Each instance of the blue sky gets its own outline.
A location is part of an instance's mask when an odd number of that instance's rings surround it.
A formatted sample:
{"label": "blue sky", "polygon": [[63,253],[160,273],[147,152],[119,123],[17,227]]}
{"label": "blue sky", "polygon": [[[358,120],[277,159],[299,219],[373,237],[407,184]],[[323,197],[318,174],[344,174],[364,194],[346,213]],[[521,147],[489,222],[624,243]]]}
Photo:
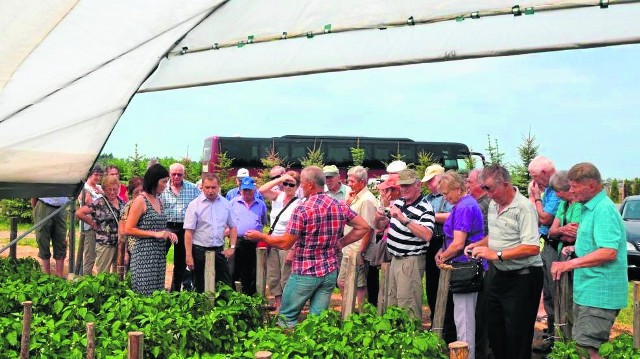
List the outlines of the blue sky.
{"label": "blue sky", "polygon": [[[142,155],[200,158],[204,138],[215,135],[227,136],[266,137],[288,135],[332,135],[388,137],[407,137],[419,141],[452,141],[465,143],[475,150],[486,154],[487,134],[498,141],[507,162],[518,162],[517,147],[528,132],[535,136],[541,154],[551,158],[559,169],[568,169],[573,164],[584,161],[594,162],[605,178],[640,178],[639,141],[640,129],[640,45],[612,47],[373,69],[264,80],[141,94],[136,95],[113,131],[103,151],[122,158],[133,154],[135,143]],[[147,129],[153,129],[155,136],[149,136]]]}

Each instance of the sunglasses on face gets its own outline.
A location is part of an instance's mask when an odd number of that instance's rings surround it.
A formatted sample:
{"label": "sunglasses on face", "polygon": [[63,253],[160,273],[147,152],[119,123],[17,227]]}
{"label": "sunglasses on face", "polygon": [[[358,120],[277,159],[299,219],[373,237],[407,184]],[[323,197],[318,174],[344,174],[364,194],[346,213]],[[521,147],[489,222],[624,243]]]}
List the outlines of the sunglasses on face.
{"label": "sunglasses on face", "polygon": [[286,187],[290,187],[292,188],[296,187],[296,184],[295,183],[283,182],[282,185]]}
{"label": "sunglasses on face", "polygon": [[280,178],[281,176],[282,175],[277,175],[269,178],[271,179],[269,180],[274,180]]}

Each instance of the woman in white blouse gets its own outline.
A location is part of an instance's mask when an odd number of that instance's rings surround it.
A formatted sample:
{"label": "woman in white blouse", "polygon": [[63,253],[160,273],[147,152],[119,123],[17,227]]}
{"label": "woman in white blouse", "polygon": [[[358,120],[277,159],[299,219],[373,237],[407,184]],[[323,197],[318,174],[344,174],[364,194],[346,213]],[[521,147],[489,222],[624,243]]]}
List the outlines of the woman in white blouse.
{"label": "woman in white blouse", "polygon": [[[280,236],[284,234],[289,220],[294,209],[299,203],[300,199],[295,196],[300,183],[300,177],[298,173],[294,171],[289,171],[282,175],[274,177],[268,182],[259,188],[259,192],[267,199],[272,200],[272,207],[270,216],[271,226],[270,233],[276,236]],[[282,250],[274,248],[269,248],[267,256],[267,283],[271,293],[275,298],[275,302],[276,310],[279,310],[281,301],[282,291],[291,272],[291,263],[293,258],[293,254],[292,250]]]}

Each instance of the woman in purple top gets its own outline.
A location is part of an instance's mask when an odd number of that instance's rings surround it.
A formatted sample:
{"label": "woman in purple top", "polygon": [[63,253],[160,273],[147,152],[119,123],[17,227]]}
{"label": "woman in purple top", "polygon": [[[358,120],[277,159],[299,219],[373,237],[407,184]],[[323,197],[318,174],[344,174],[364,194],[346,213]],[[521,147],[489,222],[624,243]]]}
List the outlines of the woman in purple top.
{"label": "woman in purple top", "polygon": [[[479,241],[484,237],[484,225],[482,211],[475,199],[467,193],[464,179],[458,174],[453,171],[448,171],[441,177],[438,188],[446,200],[454,206],[444,225],[445,240],[443,247],[436,255],[436,262],[439,266],[446,262],[466,262],[470,260],[463,252],[464,248],[471,243]],[[453,294],[454,310],[454,318],[456,326],[457,340],[466,342],[469,346],[469,359],[475,359],[475,310],[478,293],[466,293],[462,294]]]}

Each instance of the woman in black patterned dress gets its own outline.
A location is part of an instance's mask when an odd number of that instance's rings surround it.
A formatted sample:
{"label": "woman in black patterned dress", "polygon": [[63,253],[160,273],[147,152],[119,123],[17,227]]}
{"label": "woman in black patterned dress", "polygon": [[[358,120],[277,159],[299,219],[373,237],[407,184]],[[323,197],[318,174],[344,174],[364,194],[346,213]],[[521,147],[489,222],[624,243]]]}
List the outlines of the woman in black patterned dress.
{"label": "woman in black patterned dress", "polygon": [[136,237],[136,245],[132,248],[131,260],[132,290],[143,295],[151,295],[154,291],[164,289],[166,265],[166,241],[170,240],[173,244],[177,242],[177,236],[166,228],[166,217],[163,213],[163,207],[158,195],[166,188],[170,173],[160,163],[150,167],[144,175],[143,184],[143,192],[132,202],[125,226],[125,234]]}

